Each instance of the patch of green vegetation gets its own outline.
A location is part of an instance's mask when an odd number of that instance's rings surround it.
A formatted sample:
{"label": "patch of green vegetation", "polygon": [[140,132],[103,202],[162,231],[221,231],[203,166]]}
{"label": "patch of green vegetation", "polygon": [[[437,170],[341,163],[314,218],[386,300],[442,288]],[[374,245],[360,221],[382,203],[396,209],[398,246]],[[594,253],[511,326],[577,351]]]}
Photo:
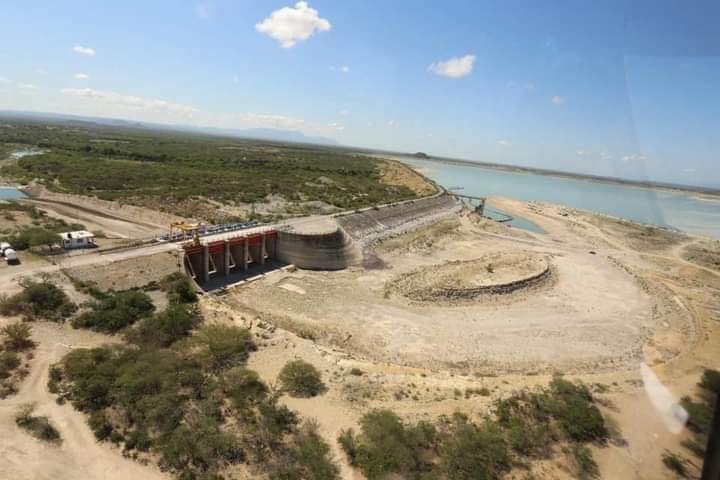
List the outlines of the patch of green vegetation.
{"label": "patch of green vegetation", "polygon": [[0,241],[9,242],[14,250],[25,250],[32,247],[43,247],[50,249],[57,245],[61,244],[61,239],[58,234],[65,231],[84,230],[84,225],[75,223],[68,223],[61,219],[50,217],[43,211],[39,210],[33,206],[11,201],[0,205],[0,212],[5,219],[12,222],[16,220],[17,214],[24,213],[28,215],[33,224],[7,229],[0,237]]}
{"label": "patch of green vegetation", "polygon": [[160,288],[167,294],[169,302],[178,304],[185,303],[193,303],[197,301],[197,295],[188,277],[182,273],[178,272],[175,272],[164,277],[160,282]]}
{"label": "patch of green vegetation", "polygon": [[312,397],[322,393],[325,389],[320,372],[311,364],[300,359],[287,362],[279,374],[278,379],[282,389],[284,391],[295,397]]}
{"label": "patch of green vegetation", "polygon": [[9,316],[20,315],[29,320],[41,319],[55,321],[63,321],[76,311],[77,307],[62,290],[52,283],[46,280],[38,282],[26,279],[19,282],[23,289],[20,293],[10,296],[0,296],[0,314]]}
{"label": "patch of green vegetation", "polygon": [[245,363],[254,346],[249,331],[238,327],[214,324],[202,325],[191,331],[183,327],[178,336],[172,318],[189,306],[171,305],[168,311],[159,313],[140,321],[133,329],[146,331],[155,329],[171,336],[158,341],[73,350],[51,369],[49,388],[88,415],[88,423],[98,439],[119,444],[129,456],[144,452],[156,452],[161,467],[173,472],[179,479],[202,478],[222,478],[225,470],[238,463],[248,463],[271,479],[284,480],[297,479],[336,480],[339,471],[332,461],[329,447],[320,437],[313,423],[301,424],[296,414],[281,405],[255,372],[246,368]]}
{"label": "patch of green vegetation", "polygon": [[105,127],[46,130],[45,125],[26,122],[14,122],[14,128],[5,132],[2,142],[32,144],[48,150],[45,154],[23,157],[15,165],[2,168],[2,174],[26,182],[37,178],[52,190],[89,195],[149,206],[161,206],[175,213],[187,214],[186,207],[178,203],[200,197],[224,203],[247,203],[262,202],[269,194],[278,194],[290,202],[321,201],[343,209],[352,209],[412,198],[416,195],[408,188],[384,184],[380,180],[380,161],[327,148],[309,146],[289,145],[189,134],[120,129]]}
{"label": "patch of green vegetation", "polygon": [[89,311],[83,312],[71,321],[74,328],[86,328],[98,331],[114,333],[123,329],[133,324],[142,318],[150,315],[154,310],[154,306],[149,296],[143,292],[132,290],[127,290],[116,292],[112,292],[100,299],[89,303]]}
{"label": "patch of green vegetation", "polygon": [[594,459],[590,450],[586,445],[578,444],[572,444],[568,451],[572,459],[572,465],[576,478],[583,480],[589,480],[599,478],[600,474],[598,466]]}
{"label": "patch of green vegetation", "polygon": [[529,392],[521,392],[495,402],[495,413],[474,422],[460,412],[435,424],[424,422],[408,425],[390,410],[371,411],[360,420],[361,432],[355,433],[352,429],[341,431],[338,441],[352,465],[358,467],[370,479],[390,478],[394,475],[404,478],[421,480],[432,479],[500,479],[514,466],[526,464],[529,459],[550,458],[555,444],[564,445],[578,478],[596,478],[598,469],[586,444],[590,442],[601,444],[608,438],[608,430],[588,388],[556,376],[547,388]]}
{"label": "patch of green vegetation", "polygon": [[700,382],[697,385],[699,389],[698,394],[695,399],[688,396],[683,397],[680,402],[682,406],[688,414],[687,426],[692,434],[692,437],[682,442],[683,446],[696,456],[700,458],[704,456],[709,434],[712,424],[715,402],[718,394],[720,394],[720,371],[711,369],[704,369]]}
{"label": "patch of green vegetation", "polygon": [[167,347],[179,340],[188,336],[190,332],[199,322],[199,318],[193,310],[184,305],[170,305],[167,309],[145,318],[138,322],[136,326],[127,332],[126,339],[130,342],[142,346],[148,346]]}
{"label": "patch of green vegetation", "polygon": [[21,428],[27,431],[33,436],[41,440],[52,443],[59,444],[62,442],[59,431],[52,425],[47,417],[43,416],[32,416],[35,409],[35,404],[25,404],[20,407],[15,417],[15,423]]}
{"label": "patch of green vegetation", "polygon": [[27,323],[15,322],[16,323],[9,324],[0,329],[0,333],[4,338],[4,349],[11,351],[22,351],[30,348],[34,346],[34,343],[31,338],[31,327]]}
{"label": "patch of green vegetation", "polygon": [[680,456],[676,454],[666,450],[662,455],[662,460],[664,465],[670,470],[682,478],[688,478],[688,464],[687,460]]}

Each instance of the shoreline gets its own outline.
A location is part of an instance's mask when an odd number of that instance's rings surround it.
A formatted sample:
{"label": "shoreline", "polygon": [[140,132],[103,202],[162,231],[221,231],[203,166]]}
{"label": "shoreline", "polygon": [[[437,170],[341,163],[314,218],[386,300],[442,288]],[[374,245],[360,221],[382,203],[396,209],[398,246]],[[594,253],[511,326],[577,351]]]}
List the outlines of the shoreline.
{"label": "shoreline", "polygon": [[673,193],[694,194],[696,199],[706,201],[720,201],[720,189],[702,187],[686,185],[672,185],[661,183],[637,181],[610,177],[588,175],[527,167],[514,166],[457,159],[451,159],[440,157],[421,158],[410,155],[396,154],[390,155],[376,154],[372,157],[388,158],[400,161],[407,160],[413,160],[461,166],[465,166],[489,170],[521,174],[537,175],[556,178],[624,186],[656,191]]}

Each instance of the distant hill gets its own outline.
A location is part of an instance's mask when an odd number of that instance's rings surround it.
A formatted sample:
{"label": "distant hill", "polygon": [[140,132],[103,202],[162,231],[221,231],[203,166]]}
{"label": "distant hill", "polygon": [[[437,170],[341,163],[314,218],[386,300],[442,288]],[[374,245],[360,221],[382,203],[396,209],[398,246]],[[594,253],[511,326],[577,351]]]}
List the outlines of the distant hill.
{"label": "distant hill", "polygon": [[268,128],[259,128],[237,129],[206,127],[199,127],[191,125],[149,123],[110,118],[90,117],[66,114],[43,112],[9,111],[0,111],[0,118],[15,119],[22,119],[36,121],[50,121],[60,122],[77,126],[107,126],[144,129],[192,132],[235,137],[249,139],[256,139],[269,141],[313,144],[339,147],[340,143],[333,139],[319,136],[307,136],[301,132],[297,131]]}

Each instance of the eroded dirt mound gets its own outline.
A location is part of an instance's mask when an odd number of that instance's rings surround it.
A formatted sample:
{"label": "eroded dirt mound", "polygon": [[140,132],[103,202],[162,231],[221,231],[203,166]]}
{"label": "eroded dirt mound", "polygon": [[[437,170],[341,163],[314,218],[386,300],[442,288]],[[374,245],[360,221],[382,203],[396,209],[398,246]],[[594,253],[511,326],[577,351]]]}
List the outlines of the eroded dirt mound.
{"label": "eroded dirt mound", "polygon": [[498,252],[485,255],[477,259],[466,261],[452,261],[444,264],[424,267],[399,276],[386,283],[386,292],[400,294],[414,301],[428,302],[471,300],[480,296],[506,294],[537,285],[547,279],[551,272],[549,261],[544,255],[527,252]]}

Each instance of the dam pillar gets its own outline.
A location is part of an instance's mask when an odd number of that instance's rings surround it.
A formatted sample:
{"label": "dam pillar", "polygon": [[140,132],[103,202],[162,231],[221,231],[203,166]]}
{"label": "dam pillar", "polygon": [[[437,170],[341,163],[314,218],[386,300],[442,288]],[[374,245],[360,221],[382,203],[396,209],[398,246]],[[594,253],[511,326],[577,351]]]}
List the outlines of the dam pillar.
{"label": "dam pillar", "polygon": [[244,272],[245,270],[246,272],[248,268],[249,254],[249,246],[248,239],[246,236],[243,241],[243,259],[242,264]]}
{"label": "dam pillar", "polygon": [[209,281],[209,272],[210,258],[209,247],[206,245],[202,245],[202,266],[200,274],[200,277],[203,283]]}
{"label": "dam pillar", "polygon": [[267,252],[266,243],[266,237],[267,237],[265,233],[262,233],[261,237],[260,254],[260,265],[264,265],[266,261]]}
{"label": "dam pillar", "polygon": [[224,275],[229,277],[230,273],[231,259],[230,244],[228,240],[225,240],[224,243]]}

